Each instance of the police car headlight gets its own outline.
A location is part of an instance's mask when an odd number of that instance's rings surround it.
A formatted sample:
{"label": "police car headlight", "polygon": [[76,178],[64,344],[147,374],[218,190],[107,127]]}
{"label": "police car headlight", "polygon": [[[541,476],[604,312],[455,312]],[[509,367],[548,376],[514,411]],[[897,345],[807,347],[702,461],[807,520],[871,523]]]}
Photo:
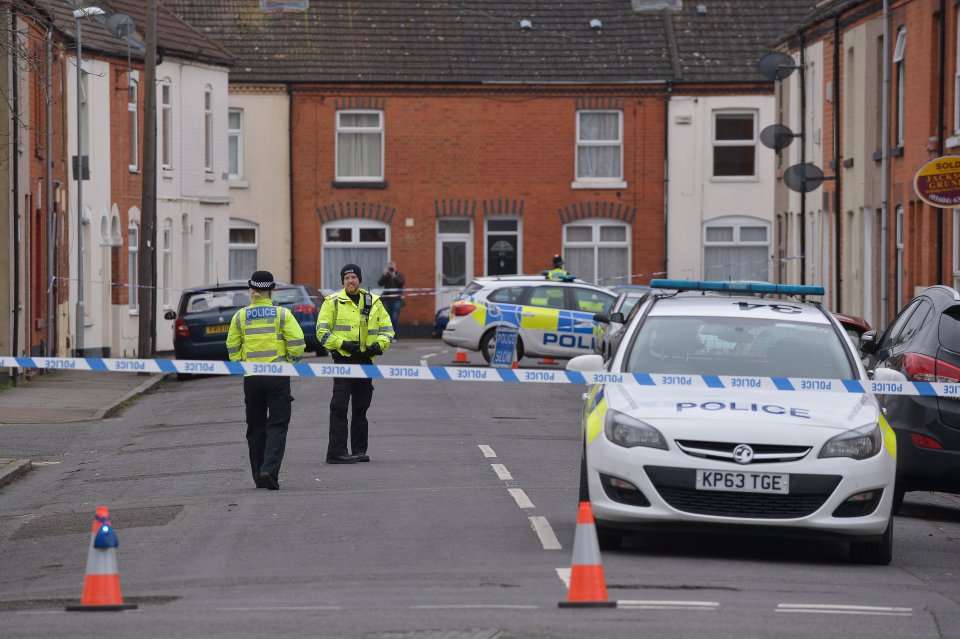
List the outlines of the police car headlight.
{"label": "police car headlight", "polygon": [[878,424],[872,424],[831,438],[824,446],[819,455],[820,458],[839,457],[848,457],[859,460],[866,459],[879,453],[883,445],[883,439],[881,430]]}
{"label": "police car headlight", "polygon": [[666,441],[662,434],[655,428],[641,421],[614,410],[609,410],[606,414],[604,424],[604,431],[607,439],[613,443],[626,448],[637,447],[647,447],[668,450]]}

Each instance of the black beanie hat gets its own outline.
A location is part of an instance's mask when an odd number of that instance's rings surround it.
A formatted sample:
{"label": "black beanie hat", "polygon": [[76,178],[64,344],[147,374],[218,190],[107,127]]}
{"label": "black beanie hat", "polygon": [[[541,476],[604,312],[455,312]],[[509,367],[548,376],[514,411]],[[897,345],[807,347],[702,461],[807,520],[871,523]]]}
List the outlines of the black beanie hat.
{"label": "black beanie hat", "polygon": [[553,263],[554,267],[557,267],[563,265],[564,263],[563,257],[559,255],[555,255],[553,258]]}
{"label": "black beanie hat", "polygon": [[356,275],[358,279],[362,282],[362,276],[361,269],[358,265],[354,264],[347,264],[340,270],[341,283],[343,283],[346,274],[352,273]]}
{"label": "black beanie hat", "polygon": [[268,271],[255,271],[248,282],[250,288],[258,290],[273,290],[275,287],[275,283],[273,275]]}

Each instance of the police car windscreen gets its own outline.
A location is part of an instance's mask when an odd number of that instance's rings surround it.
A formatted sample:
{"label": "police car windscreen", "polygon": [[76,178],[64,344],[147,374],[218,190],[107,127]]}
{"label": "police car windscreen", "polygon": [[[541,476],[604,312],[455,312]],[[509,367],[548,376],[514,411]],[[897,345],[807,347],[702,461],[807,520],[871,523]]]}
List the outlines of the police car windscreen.
{"label": "police car windscreen", "polygon": [[850,379],[858,376],[838,336],[830,325],[794,322],[718,317],[649,317],[644,321],[626,359],[628,372],[682,374]]}

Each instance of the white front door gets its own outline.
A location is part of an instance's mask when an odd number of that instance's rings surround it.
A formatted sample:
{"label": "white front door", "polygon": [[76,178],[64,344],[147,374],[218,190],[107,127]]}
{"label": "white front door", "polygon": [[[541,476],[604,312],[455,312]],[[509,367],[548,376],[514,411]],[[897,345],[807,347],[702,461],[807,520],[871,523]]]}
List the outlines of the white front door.
{"label": "white front door", "polygon": [[458,292],[464,288],[473,278],[473,248],[472,221],[468,219],[450,218],[438,220],[436,263],[436,310],[450,305]]}

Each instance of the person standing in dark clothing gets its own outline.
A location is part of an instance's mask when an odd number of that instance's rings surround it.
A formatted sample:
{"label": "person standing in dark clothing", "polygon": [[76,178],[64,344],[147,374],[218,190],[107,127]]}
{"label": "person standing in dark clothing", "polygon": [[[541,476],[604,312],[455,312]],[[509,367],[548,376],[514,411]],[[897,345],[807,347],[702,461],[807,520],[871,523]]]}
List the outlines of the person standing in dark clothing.
{"label": "person standing in dark clothing", "polygon": [[[348,263],[340,271],[343,290],[325,298],[318,315],[317,336],[321,346],[327,348],[335,362],[349,364],[372,364],[375,358],[389,348],[395,334],[390,319],[379,297],[359,287],[362,277],[360,266]],[[374,388],[371,379],[335,377],[330,408],[329,436],[326,462],[332,464],[347,464],[370,461],[367,451],[368,441],[368,422],[366,414],[371,403]],[[352,400],[352,422],[349,430],[352,455],[347,451],[348,411]]]}
{"label": "person standing in dark clothing", "polygon": [[378,286],[383,289],[381,299],[383,305],[390,317],[394,332],[398,331],[399,325],[399,317],[403,304],[402,296],[405,283],[405,279],[402,273],[397,270],[395,262],[390,261],[378,281]]}

